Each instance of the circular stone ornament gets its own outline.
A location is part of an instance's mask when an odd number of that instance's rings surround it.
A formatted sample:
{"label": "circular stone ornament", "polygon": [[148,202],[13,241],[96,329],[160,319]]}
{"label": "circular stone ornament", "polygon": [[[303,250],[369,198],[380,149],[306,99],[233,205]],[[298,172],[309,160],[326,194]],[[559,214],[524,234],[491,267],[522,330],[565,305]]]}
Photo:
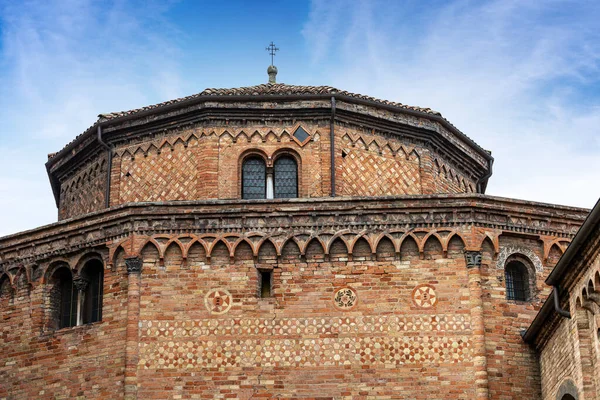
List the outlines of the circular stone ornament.
{"label": "circular stone ornament", "polygon": [[209,291],[205,296],[205,305],[210,314],[215,315],[219,315],[224,314],[228,312],[232,305],[232,296],[228,290],[220,288],[216,288]]}
{"label": "circular stone ornament", "polygon": [[434,286],[427,284],[423,284],[417,286],[413,289],[412,296],[413,303],[418,307],[423,308],[430,308],[435,306],[437,302],[437,295]]}
{"label": "circular stone ornament", "polygon": [[358,296],[355,291],[355,290],[349,287],[344,287],[339,289],[334,293],[333,300],[335,307],[341,310],[349,310],[355,307],[358,302]]}

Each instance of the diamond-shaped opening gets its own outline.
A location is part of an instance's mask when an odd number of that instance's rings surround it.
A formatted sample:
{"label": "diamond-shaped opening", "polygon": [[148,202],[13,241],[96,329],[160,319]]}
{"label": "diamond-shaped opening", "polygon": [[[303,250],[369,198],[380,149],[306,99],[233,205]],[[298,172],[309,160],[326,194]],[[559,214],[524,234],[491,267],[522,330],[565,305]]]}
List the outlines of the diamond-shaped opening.
{"label": "diamond-shaped opening", "polygon": [[296,139],[302,143],[304,143],[310,136],[300,125],[295,131],[293,135]]}

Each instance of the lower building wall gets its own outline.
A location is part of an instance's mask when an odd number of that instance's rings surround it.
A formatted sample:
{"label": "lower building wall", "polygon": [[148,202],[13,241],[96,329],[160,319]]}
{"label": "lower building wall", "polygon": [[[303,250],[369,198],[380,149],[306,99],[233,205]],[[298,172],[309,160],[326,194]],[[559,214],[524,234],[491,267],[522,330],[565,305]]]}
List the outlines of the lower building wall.
{"label": "lower building wall", "polygon": [[45,328],[43,307],[45,286],[41,281],[33,287],[27,283],[24,274],[15,283],[16,290],[1,298],[0,305],[2,320],[0,326],[0,399],[118,399],[123,397],[123,376],[125,361],[126,286],[121,285],[123,274],[111,273],[106,272],[103,322],[83,326],[51,330]]}
{"label": "lower building wall", "polygon": [[[374,255],[364,239],[357,241],[351,261],[343,241],[334,242],[328,257],[316,240],[307,246],[306,257],[300,258],[298,246],[289,241],[278,260],[274,247],[263,246],[255,259],[249,246],[238,246],[233,259],[222,241],[215,245],[209,263],[200,244],[193,244],[184,262],[176,245],[169,246],[162,261],[153,245],[147,245],[141,254],[144,262],[141,276],[138,381],[138,397],[146,399],[184,398],[355,398],[366,396],[412,399],[474,399],[475,393],[472,334],[467,270],[460,239],[451,240],[447,257],[443,257],[438,240],[428,240],[421,260],[416,244],[406,241],[397,260],[391,242],[382,244]],[[272,297],[261,298],[257,269],[272,270]],[[337,297],[338,289],[351,289]]]}

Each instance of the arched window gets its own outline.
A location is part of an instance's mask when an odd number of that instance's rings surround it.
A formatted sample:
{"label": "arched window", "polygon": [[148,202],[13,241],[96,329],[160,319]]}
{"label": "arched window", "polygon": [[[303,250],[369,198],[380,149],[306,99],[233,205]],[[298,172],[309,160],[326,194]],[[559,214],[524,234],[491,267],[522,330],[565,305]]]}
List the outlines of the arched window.
{"label": "arched window", "polygon": [[103,263],[95,259],[87,262],[84,267],[81,273],[82,278],[85,280],[86,284],[80,294],[81,311],[81,322],[84,324],[101,321],[102,317],[103,283]]}
{"label": "arched window", "polygon": [[529,295],[529,278],[526,266],[521,261],[510,261],[506,266],[505,270],[506,286],[506,296],[508,300],[528,301]]}
{"label": "arched window", "polygon": [[290,156],[284,156],[277,158],[274,164],[274,198],[294,198],[298,197],[298,171],[296,160]]}
{"label": "arched window", "polygon": [[57,328],[63,328],[77,325],[77,292],[74,287],[72,273],[68,267],[61,267],[56,270],[52,276],[52,286],[50,294],[50,310],[54,317],[57,323]]}
{"label": "arched window", "polygon": [[9,279],[8,275],[5,274],[0,277],[0,300],[9,299],[11,295],[12,290],[11,287],[10,279]]}
{"label": "arched window", "polygon": [[266,165],[264,160],[259,157],[250,157],[243,161],[242,174],[242,199],[266,199]]}

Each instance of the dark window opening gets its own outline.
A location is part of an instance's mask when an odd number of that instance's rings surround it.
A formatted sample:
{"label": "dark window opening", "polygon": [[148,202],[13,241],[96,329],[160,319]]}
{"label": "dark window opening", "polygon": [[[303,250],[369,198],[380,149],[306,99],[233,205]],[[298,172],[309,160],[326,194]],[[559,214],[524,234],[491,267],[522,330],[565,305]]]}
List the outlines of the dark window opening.
{"label": "dark window opening", "polygon": [[4,275],[0,280],[0,299],[5,299],[10,298],[12,290],[11,287],[10,281],[7,275]]}
{"label": "dark window opening", "polygon": [[270,270],[259,270],[261,286],[260,289],[261,298],[265,298],[272,297],[272,292],[271,288],[272,284],[272,271]]}
{"label": "dark window opening", "polygon": [[73,285],[73,280],[71,272],[68,268],[61,268],[54,273],[53,277],[55,281],[55,289],[52,294],[53,296],[54,308],[57,308],[58,314],[58,329],[62,328],[75,326],[77,323],[77,292]]}
{"label": "dark window opening", "polygon": [[251,157],[244,161],[242,169],[242,199],[266,199],[266,166],[264,160],[258,157]]}
{"label": "dark window opening", "polygon": [[86,324],[101,321],[102,317],[103,284],[103,264],[98,260],[92,260],[87,263],[82,271],[82,277],[88,282],[86,288],[83,293],[82,316],[82,323]]}
{"label": "dark window opening", "polygon": [[529,286],[527,269],[524,264],[518,261],[512,261],[507,264],[505,271],[506,281],[506,295],[508,300],[527,301],[529,296]]}
{"label": "dark window opening", "polygon": [[302,143],[306,141],[310,136],[300,125],[295,131],[293,135],[296,139]]}
{"label": "dark window opening", "polygon": [[288,156],[284,156],[277,158],[274,164],[274,198],[294,198],[298,197],[297,166],[296,160],[292,157]]}

